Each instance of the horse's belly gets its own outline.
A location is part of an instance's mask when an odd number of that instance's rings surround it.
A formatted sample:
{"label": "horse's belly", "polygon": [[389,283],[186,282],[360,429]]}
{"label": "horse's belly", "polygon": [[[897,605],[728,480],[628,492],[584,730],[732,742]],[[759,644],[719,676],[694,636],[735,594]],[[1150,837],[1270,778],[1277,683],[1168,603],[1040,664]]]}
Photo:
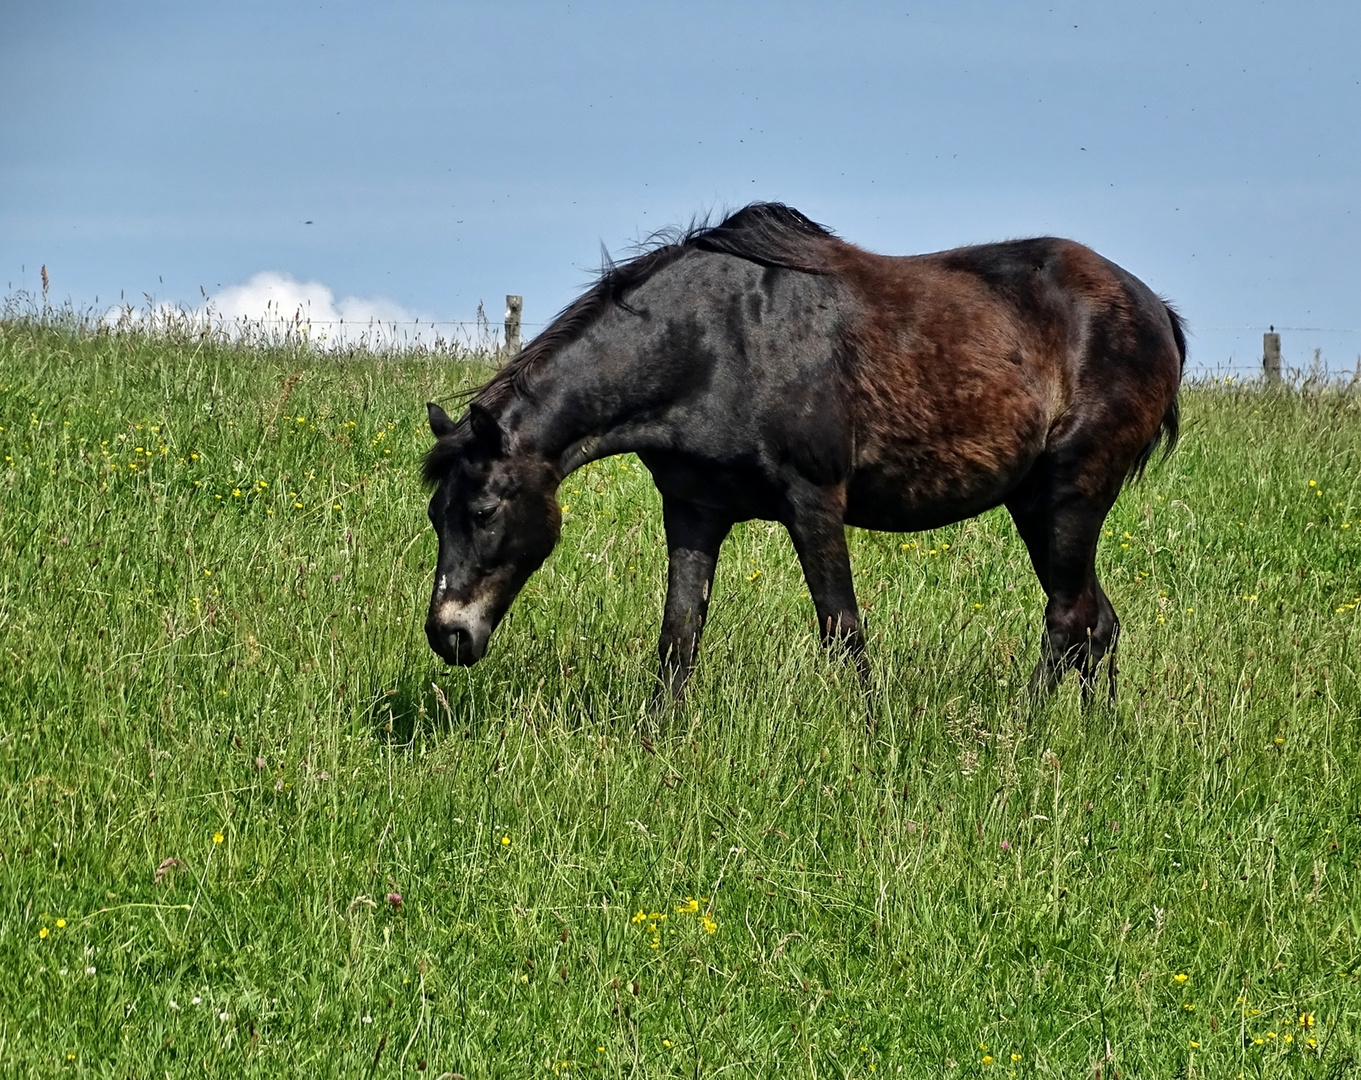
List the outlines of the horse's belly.
{"label": "horse's belly", "polygon": [[948,498],[934,493],[913,492],[910,485],[857,477],[850,485],[845,523],[855,527],[880,531],[909,532],[936,528],[974,516],[997,505],[1004,499],[1007,489],[975,490]]}
{"label": "horse's belly", "polygon": [[1044,448],[1041,438],[993,448],[993,453],[950,453],[948,448],[932,453],[905,448],[878,461],[858,464],[848,487],[846,522],[852,526],[876,530],[906,532],[935,528],[977,515],[1002,503],[1021,480]]}

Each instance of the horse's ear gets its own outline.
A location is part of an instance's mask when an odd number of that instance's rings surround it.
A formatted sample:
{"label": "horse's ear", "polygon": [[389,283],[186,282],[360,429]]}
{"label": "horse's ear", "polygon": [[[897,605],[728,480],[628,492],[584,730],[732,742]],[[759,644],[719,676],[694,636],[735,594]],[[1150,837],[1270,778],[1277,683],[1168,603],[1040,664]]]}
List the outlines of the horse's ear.
{"label": "horse's ear", "polygon": [[476,403],[472,403],[469,408],[471,429],[479,446],[492,453],[500,453],[504,445],[504,433],[496,417],[484,407]]}
{"label": "horse's ear", "polygon": [[426,404],[431,430],[437,440],[453,434],[455,430],[455,424],[438,404],[431,402]]}

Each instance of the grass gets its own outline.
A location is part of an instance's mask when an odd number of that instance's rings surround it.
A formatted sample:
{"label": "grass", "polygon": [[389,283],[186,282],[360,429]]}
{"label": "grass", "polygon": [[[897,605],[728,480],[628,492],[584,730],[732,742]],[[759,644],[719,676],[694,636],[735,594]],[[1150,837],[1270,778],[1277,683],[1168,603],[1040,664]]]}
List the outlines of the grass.
{"label": "grass", "polygon": [[1185,391],[1183,446],[1122,496],[1109,520],[1098,568],[1124,623],[1120,705],[1083,712],[1072,684],[1039,712],[1018,704],[1037,649],[1042,595],[1004,512],[917,537],[853,532],[853,563],[868,626],[878,705],[872,734],[852,670],[819,654],[809,602],[787,536],[764,522],[738,528],[725,546],[704,653],[686,706],[671,718],[648,716],[665,562],[658,499],[634,458],[607,459],[567,478],[563,543],[522,595],[477,669],[445,670],[422,640],[434,548],[417,476],[426,399],[448,399],[487,369],[437,358],[361,357],[68,332],[17,320],[0,323],[0,1056],[4,1076],[832,1076],[1361,1076],[1361,397],[1199,385]]}

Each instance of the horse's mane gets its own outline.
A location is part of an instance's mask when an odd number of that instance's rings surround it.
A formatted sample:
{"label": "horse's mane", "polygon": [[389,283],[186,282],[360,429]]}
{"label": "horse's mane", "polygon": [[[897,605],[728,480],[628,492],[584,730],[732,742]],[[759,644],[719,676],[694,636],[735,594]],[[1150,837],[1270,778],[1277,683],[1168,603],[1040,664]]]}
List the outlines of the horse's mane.
{"label": "horse's mane", "polygon": [[692,250],[724,253],[765,265],[816,273],[827,273],[826,243],[834,234],[798,211],[781,203],[753,203],[731,214],[715,226],[701,220],[684,229],[668,229],[653,234],[637,254],[623,262],[606,261],[597,279],[585,292],[556,315],[547,327],[470,396],[472,401],[492,409],[525,385],[524,381],[544,360],[579,337],[613,305],[623,305],[625,295]]}
{"label": "horse's mane", "polygon": [[[828,241],[835,240],[834,233],[785,204],[771,202],[750,204],[711,226],[707,220],[695,221],[687,228],[674,228],[654,233],[633,257],[617,263],[607,257],[598,278],[582,294],[556,315],[549,325],[484,384],[466,393],[463,400],[494,410],[524,389],[528,378],[552,354],[576,340],[613,305],[626,307],[625,295],[691,251],[707,251],[731,255],[764,265],[818,274],[829,272]],[[426,456],[422,472],[428,483],[438,482],[461,452],[463,420],[456,426],[456,434],[439,439]]]}

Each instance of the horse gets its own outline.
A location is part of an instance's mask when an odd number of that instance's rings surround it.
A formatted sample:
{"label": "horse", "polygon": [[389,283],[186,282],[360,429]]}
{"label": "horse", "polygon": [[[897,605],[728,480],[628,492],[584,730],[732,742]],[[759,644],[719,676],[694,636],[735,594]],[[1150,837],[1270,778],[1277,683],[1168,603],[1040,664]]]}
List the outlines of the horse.
{"label": "horse", "polygon": [[1178,439],[1178,394],[1187,352],[1181,317],[1135,276],[1078,243],[1047,236],[903,257],[881,256],[855,246],[782,203],[754,203],[711,225],[703,222],[658,238],[633,258],[606,266],[596,281],[475,392],[457,423],[435,402],[426,407],[434,442],[422,464],[439,554],[425,629],[431,649],[452,666],[477,663],[515,596],[556,546],[562,521],[556,490],[566,476],[592,460],[625,452],[637,454],[660,493],[669,563],[658,650],[660,695],[682,696],[705,628],[719,548],[735,523],[756,518],[780,522],[789,531],[812,599],[822,644],[851,654],[864,670],[865,647],[844,527],[906,532],[936,528],[1006,505],[1046,595],[1041,653],[1028,685],[1043,699],[1075,668],[1088,701],[1099,664],[1109,653],[1110,698],[1115,699],[1119,620],[1096,575],[1095,556],[1102,523],[1126,480],[1139,478],[1160,443],[1169,454]]}

